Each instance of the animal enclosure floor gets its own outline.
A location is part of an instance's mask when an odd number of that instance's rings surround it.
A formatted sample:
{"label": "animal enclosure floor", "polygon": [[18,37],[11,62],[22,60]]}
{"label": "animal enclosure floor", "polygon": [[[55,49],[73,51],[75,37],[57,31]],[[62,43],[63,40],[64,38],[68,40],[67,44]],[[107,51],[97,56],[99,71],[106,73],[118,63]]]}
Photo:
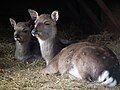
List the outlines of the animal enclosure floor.
{"label": "animal enclosure floor", "polygon": [[[45,67],[45,61],[43,60],[37,60],[34,62],[30,64],[25,64],[24,62],[17,60],[14,58],[15,44],[13,39],[9,39],[11,38],[9,36],[5,37],[1,36],[3,37],[0,37],[0,90],[120,90],[120,85],[117,86],[113,88],[108,88],[96,83],[89,82],[85,81],[79,81],[71,80],[68,78],[61,77],[61,76],[57,74],[51,75],[47,75],[45,76],[41,74],[41,69]],[[113,41],[113,42],[108,40],[109,42],[109,44],[100,37],[100,35],[96,35],[94,36],[90,36],[87,40],[89,41],[101,43],[101,42],[105,44],[103,45],[106,45],[114,51],[120,60],[120,43],[116,42],[118,41]],[[106,37],[101,36],[104,38]],[[106,33],[105,36],[107,35]],[[95,38],[92,38],[93,37]]]}

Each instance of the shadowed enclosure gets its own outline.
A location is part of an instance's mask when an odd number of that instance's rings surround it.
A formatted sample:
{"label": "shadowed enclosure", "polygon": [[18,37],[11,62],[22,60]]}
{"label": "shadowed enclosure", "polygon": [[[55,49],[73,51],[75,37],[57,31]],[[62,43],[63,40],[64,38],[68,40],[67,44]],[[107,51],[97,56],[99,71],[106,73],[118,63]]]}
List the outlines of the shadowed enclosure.
{"label": "shadowed enclosure", "polygon": [[[22,61],[15,59],[15,42],[13,37],[14,31],[14,30],[10,23],[9,18],[12,18],[18,22],[28,21],[31,18],[28,12],[28,9],[34,9],[40,14],[46,13],[51,14],[53,10],[58,10],[59,12],[59,18],[57,23],[58,33],[59,37],[66,39],[71,40],[74,42],[83,41],[87,41],[97,43],[101,45],[109,47],[109,48],[115,52],[120,62],[120,49],[119,51],[120,45],[119,37],[120,33],[120,1],[118,0],[19,0],[13,1],[7,0],[3,0],[1,1],[0,10],[0,90],[53,90],[51,89],[58,90],[112,90],[108,88],[100,85],[89,82],[83,81],[77,81],[71,80],[68,78],[64,78],[58,75],[59,74],[45,76],[40,73],[41,69],[45,67],[45,61],[41,59],[42,60],[37,60],[30,64],[27,64]],[[120,85],[116,86],[118,87],[113,88],[113,90],[118,90],[120,89]]]}
{"label": "shadowed enclosure", "polygon": [[[60,29],[60,31],[65,31],[71,35],[79,35],[81,38],[84,37],[88,36],[90,34],[96,34],[101,32],[104,31],[104,27],[110,23],[111,27],[114,28],[114,27],[117,29],[119,28],[118,22],[119,24],[119,18],[117,14],[115,13],[119,13],[119,4],[120,2],[118,1],[109,0],[109,2],[106,0],[91,0],[93,1],[85,0],[65,0],[59,1],[61,0],[55,1],[57,0],[46,1],[48,0],[26,1],[21,0],[19,1],[7,1],[5,0],[1,3],[4,4],[0,6],[1,10],[0,15],[0,21],[1,25],[6,25],[10,26],[9,20],[9,16],[10,17],[18,21],[26,20],[30,19],[30,17],[28,13],[28,9],[30,8],[36,10],[40,13],[50,13],[54,10],[58,10],[60,15],[58,26],[59,27],[69,28],[69,26],[71,26],[70,28],[76,29],[74,30],[66,30]],[[101,4],[101,1],[103,1],[103,4]],[[107,6],[108,10],[106,8]],[[107,30],[110,31],[112,30]],[[105,3],[105,7],[104,5]],[[112,12],[112,16],[111,14]],[[115,30],[117,31],[119,30]],[[106,13],[107,12],[109,13]]]}
{"label": "shadowed enclosure", "polygon": [[[9,19],[10,17],[18,21],[30,20],[30,17],[27,10],[30,8],[36,10],[40,13],[50,13],[54,10],[58,10],[60,15],[59,21],[58,22],[58,26],[61,32],[62,31],[63,31],[67,33],[71,36],[79,36],[79,40],[80,38],[84,38],[90,34],[96,34],[101,32],[104,31],[104,27],[105,27],[110,24],[111,27],[109,28],[114,28],[118,29],[114,31],[118,31],[119,25],[118,26],[119,20],[119,14],[118,16],[119,10],[119,4],[120,2],[118,1],[109,0],[109,2],[106,0],[102,0],[105,5],[105,6],[98,1],[102,1],[100,0],[91,0],[93,1],[85,0],[65,0],[59,1],[61,0],[55,1],[57,0],[46,1],[48,0],[24,1],[23,0],[17,1],[7,1],[5,0],[1,3],[4,4],[0,6],[1,10],[0,15],[0,24],[10,26]],[[61,29],[60,27],[63,27],[69,29],[68,31],[66,30]],[[71,30],[72,27],[75,30]],[[106,7],[109,9],[108,11],[106,8]],[[107,30],[110,31],[112,30]],[[112,16],[111,14],[112,12]],[[109,13],[106,13],[107,12]]]}

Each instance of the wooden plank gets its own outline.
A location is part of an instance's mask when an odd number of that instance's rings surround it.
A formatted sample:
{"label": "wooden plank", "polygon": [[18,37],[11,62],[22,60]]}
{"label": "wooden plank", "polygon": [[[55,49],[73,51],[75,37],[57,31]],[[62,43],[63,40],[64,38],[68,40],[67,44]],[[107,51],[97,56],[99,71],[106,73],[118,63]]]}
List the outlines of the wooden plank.
{"label": "wooden plank", "polygon": [[101,30],[102,29],[102,25],[98,18],[96,16],[92,11],[86,4],[83,0],[77,0],[79,4],[80,5],[84,8],[86,12],[95,25]]}
{"label": "wooden plank", "polygon": [[64,0],[64,2],[69,9],[70,11],[71,9],[71,14],[72,12],[75,18],[76,16],[79,21],[80,15],[79,14],[73,5],[70,4],[72,3],[68,1],[70,0]]}
{"label": "wooden plank", "polygon": [[95,0],[104,13],[108,16],[113,23],[118,29],[119,31],[120,27],[120,26],[117,19],[112,13],[111,11],[102,0]]}

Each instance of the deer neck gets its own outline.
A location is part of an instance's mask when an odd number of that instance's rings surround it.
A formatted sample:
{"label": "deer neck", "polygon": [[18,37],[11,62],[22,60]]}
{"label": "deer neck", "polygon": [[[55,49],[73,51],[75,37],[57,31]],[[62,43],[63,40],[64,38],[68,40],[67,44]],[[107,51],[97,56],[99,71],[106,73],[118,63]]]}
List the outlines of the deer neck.
{"label": "deer neck", "polygon": [[43,58],[48,61],[49,60],[50,60],[55,56],[56,52],[55,48],[56,50],[55,44],[58,43],[58,39],[56,34],[51,37],[45,40],[41,40],[39,37],[38,40],[40,45],[41,53]]}
{"label": "deer neck", "polygon": [[16,48],[15,55],[18,59],[23,60],[27,59],[30,55],[31,54],[30,49],[30,42],[27,42],[21,43],[17,41],[16,42]]}

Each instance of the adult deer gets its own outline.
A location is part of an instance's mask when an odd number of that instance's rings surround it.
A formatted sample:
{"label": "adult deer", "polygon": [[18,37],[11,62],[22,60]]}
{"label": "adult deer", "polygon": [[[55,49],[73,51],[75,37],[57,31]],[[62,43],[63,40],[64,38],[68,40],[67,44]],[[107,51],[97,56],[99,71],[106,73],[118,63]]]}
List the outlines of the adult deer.
{"label": "adult deer", "polygon": [[60,40],[57,34],[57,26],[56,24],[59,17],[58,11],[53,11],[51,15],[49,14],[44,14],[38,15],[37,11],[30,9],[28,9],[28,11],[33,21],[34,19],[35,23],[34,28],[32,31],[32,35],[36,37],[38,39],[40,46],[42,56],[46,62],[46,65],[50,64],[49,63],[53,58],[53,57],[59,53],[61,49],[67,45],[69,44],[63,44]]}
{"label": "adult deer", "polygon": [[118,84],[119,82],[120,73],[119,69],[119,67],[120,69],[118,60],[116,56],[109,48],[105,47],[95,44],[87,42],[83,42],[77,43],[70,45],[63,49],[61,48],[63,48],[57,37],[57,29],[56,25],[59,15],[58,16],[58,11],[53,11],[51,15],[47,14],[43,14],[39,15],[38,14],[35,10],[28,9],[30,10],[28,10],[32,19],[35,20],[35,25],[33,31],[32,29],[32,34],[34,37],[35,35],[38,40],[40,45],[41,51],[43,57],[46,61],[47,65],[42,71],[42,73],[47,74],[51,74],[59,72],[62,75],[67,75],[71,78],[79,80],[81,79],[83,80],[87,80],[97,82],[99,82],[106,86],[111,87],[112,87]]}

